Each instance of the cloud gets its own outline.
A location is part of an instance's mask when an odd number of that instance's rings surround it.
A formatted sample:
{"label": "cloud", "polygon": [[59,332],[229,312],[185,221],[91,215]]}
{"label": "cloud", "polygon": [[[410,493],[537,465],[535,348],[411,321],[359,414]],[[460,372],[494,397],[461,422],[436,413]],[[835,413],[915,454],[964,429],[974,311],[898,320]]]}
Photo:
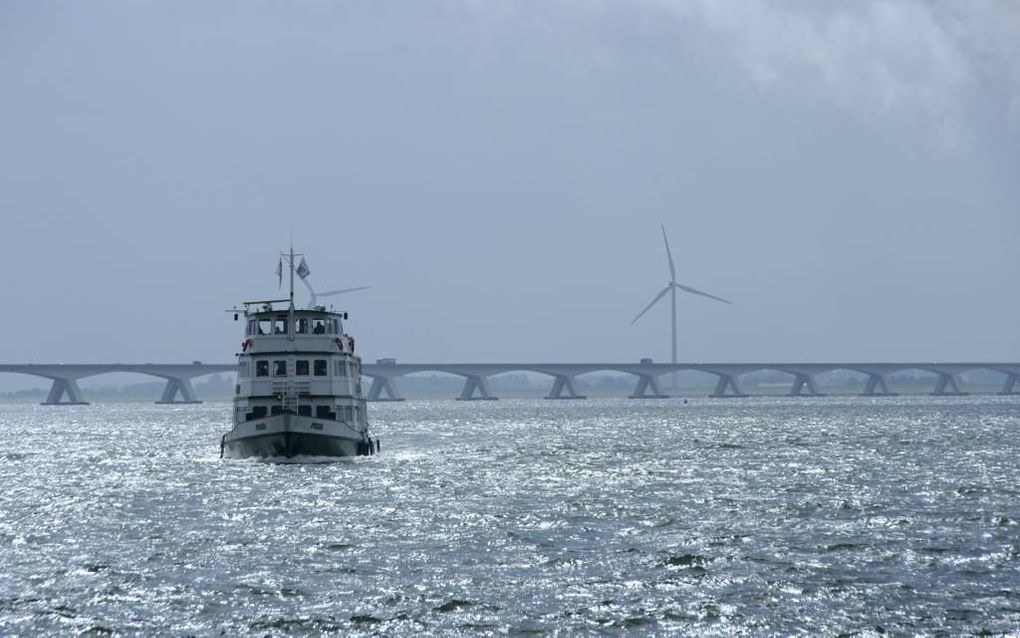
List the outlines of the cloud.
{"label": "cloud", "polygon": [[1020,126],[1020,4],[1014,0],[974,0],[970,2],[952,3],[945,8],[947,29],[967,52],[976,81],[983,88],[1001,96],[1013,126]]}
{"label": "cloud", "polygon": [[697,9],[706,26],[718,31],[735,45],[737,56],[754,80],[762,84],[778,84],[802,86],[848,104],[853,103],[889,111],[901,105],[922,106],[932,111],[942,111],[949,107],[948,97],[955,94],[967,80],[967,75],[959,52],[944,35],[928,13],[915,4],[892,5],[876,2],[854,6],[853,11],[823,12],[816,10],[781,10],[759,1],[740,5],[703,2]]}
{"label": "cloud", "polygon": [[752,80],[763,87],[790,92],[795,95],[831,101],[843,107],[870,114],[878,113],[920,118],[936,129],[945,141],[953,142],[965,134],[974,96],[986,94],[990,87],[1008,112],[1017,101],[1020,63],[1020,4],[994,1],[930,2],[919,0],[869,0],[852,3],[817,3],[750,0],[739,3],[721,3],[708,0],[657,0],[658,5],[683,22],[693,22],[717,35]]}
{"label": "cloud", "polygon": [[[569,0],[535,3],[513,0],[450,0],[451,4],[489,35],[501,27],[532,32],[557,33],[564,38],[577,37],[586,30],[602,37],[614,27],[624,29],[655,22],[655,35],[672,26],[676,38],[696,33],[712,47],[711,56],[732,62],[760,89],[787,94],[795,99],[820,101],[866,116],[894,117],[927,127],[951,145],[968,137],[976,109],[989,108],[1020,126],[1020,2],[1011,0],[860,0],[853,2],[817,2],[806,0],[744,0],[735,3],[710,0]],[[594,42],[609,49],[627,38],[590,37],[578,47]],[[601,50],[590,59],[614,54]],[[625,12],[636,19],[619,20]]]}

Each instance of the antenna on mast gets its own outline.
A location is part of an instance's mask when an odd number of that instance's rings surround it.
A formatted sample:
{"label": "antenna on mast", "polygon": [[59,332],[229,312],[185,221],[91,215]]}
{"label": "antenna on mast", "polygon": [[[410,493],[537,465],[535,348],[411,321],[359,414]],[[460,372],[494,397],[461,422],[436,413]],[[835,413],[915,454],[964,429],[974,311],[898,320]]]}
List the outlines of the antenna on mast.
{"label": "antenna on mast", "polygon": [[291,243],[289,262],[289,270],[290,278],[289,276],[290,298],[290,306],[292,310],[294,306],[294,255],[293,246]]}
{"label": "antenna on mast", "polygon": [[288,258],[289,274],[289,297],[288,320],[288,340],[293,341],[295,337],[295,317],[294,294],[294,278],[295,268],[294,259],[295,255],[293,245],[293,227],[291,227],[290,235],[291,235],[289,254],[283,256]]}
{"label": "antenna on mast", "polygon": [[294,261],[293,238],[293,226],[290,227],[290,257],[289,261],[290,271],[290,307],[292,311],[294,307],[293,299],[294,301]]}

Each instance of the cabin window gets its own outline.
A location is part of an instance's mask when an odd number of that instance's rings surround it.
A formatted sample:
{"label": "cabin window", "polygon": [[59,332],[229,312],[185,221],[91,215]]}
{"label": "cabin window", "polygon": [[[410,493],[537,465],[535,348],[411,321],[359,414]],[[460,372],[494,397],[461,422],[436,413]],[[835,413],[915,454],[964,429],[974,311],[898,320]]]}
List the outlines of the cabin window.
{"label": "cabin window", "polygon": [[283,335],[287,334],[287,320],[286,316],[278,316],[274,321],[273,330],[274,335]]}
{"label": "cabin window", "polygon": [[360,406],[355,405],[354,407],[353,405],[353,411],[354,421],[356,422],[360,422]]}
{"label": "cabin window", "polygon": [[278,377],[282,377],[287,376],[287,364],[286,360],[275,360],[273,363],[273,376]]}
{"label": "cabin window", "polygon": [[343,407],[344,413],[345,418],[343,419],[347,422],[354,422],[353,415],[353,407],[349,405]]}
{"label": "cabin window", "polygon": [[340,330],[339,320],[335,319],[332,320],[333,333],[337,334],[341,334],[341,328]]}
{"label": "cabin window", "polygon": [[260,360],[256,362],[256,377],[269,377],[269,362],[266,360]]}
{"label": "cabin window", "polygon": [[252,420],[265,417],[267,412],[266,406],[253,406],[251,411],[247,415],[247,420]]}
{"label": "cabin window", "polygon": [[299,405],[297,409],[297,414],[301,416],[312,417],[312,409],[310,405]]}
{"label": "cabin window", "polygon": [[295,332],[298,334],[309,334],[309,320],[306,318],[300,318],[295,320]]}
{"label": "cabin window", "polygon": [[314,362],[314,376],[327,376],[328,371],[327,366],[327,360],[323,359],[315,359]]}
{"label": "cabin window", "polygon": [[247,324],[246,335],[250,336],[256,334],[257,324],[256,320],[248,320]]}
{"label": "cabin window", "polygon": [[325,321],[320,318],[312,319],[312,332],[315,334],[326,334]]}
{"label": "cabin window", "polygon": [[238,375],[241,378],[245,378],[249,377],[249,371],[250,373],[249,364],[248,360],[244,360],[239,362]]}
{"label": "cabin window", "polygon": [[346,378],[346,363],[342,360],[336,360],[335,365],[335,376],[339,378]]}
{"label": "cabin window", "polygon": [[309,376],[309,360],[296,360],[296,376]]}
{"label": "cabin window", "polygon": [[272,405],[271,408],[271,415],[279,415],[284,413],[285,411],[284,407],[280,405]]}
{"label": "cabin window", "polygon": [[318,405],[315,409],[315,414],[316,418],[320,418],[324,419],[335,420],[336,416],[336,413],[332,412],[329,405]]}
{"label": "cabin window", "polygon": [[268,319],[259,319],[257,322],[257,335],[265,335],[270,334],[271,330],[271,326],[272,322]]}

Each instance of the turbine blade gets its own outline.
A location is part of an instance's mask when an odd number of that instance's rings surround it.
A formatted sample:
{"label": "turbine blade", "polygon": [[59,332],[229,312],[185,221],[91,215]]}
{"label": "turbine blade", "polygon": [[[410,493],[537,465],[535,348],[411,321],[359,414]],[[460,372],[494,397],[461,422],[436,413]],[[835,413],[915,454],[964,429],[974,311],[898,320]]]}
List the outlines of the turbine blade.
{"label": "turbine blade", "polygon": [[675,283],[675,267],[673,259],[671,253],[664,225],[660,223],[660,227],[662,231],[664,241],[668,259],[671,275],[671,282]]}
{"label": "turbine blade", "polygon": [[312,309],[316,306],[317,296],[313,288],[307,278],[301,278],[302,283],[308,288],[309,294],[309,298],[308,309]]}
{"label": "turbine blade", "polygon": [[316,294],[307,278],[301,278],[301,282],[308,288],[309,292],[313,298],[317,295]]}
{"label": "turbine blade", "polygon": [[635,318],[631,323],[632,325],[642,316],[650,309],[670,291],[672,287],[668,286],[660,292]]}
{"label": "turbine blade", "polygon": [[323,292],[321,293],[317,293],[316,297],[323,297],[336,295],[351,292],[367,289],[371,288],[371,286],[363,286],[357,287]]}
{"label": "turbine blade", "polygon": [[672,285],[681,290],[694,294],[702,296],[716,300],[725,303],[732,305],[732,302],[724,299],[684,285],[673,283]]}

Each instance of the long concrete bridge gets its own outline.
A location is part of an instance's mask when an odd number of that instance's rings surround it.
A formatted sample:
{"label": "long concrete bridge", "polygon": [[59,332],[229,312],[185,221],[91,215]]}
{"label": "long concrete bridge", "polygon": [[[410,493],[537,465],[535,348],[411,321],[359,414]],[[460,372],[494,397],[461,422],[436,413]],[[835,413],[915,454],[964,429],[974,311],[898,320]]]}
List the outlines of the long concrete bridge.
{"label": "long concrete bridge", "polygon": [[664,375],[684,371],[696,371],[714,375],[718,380],[711,397],[719,398],[748,396],[739,388],[738,381],[743,374],[762,371],[778,371],[792,376],[790,396],[821,396],[814,379],[817,375],[834,371],[856,372],[867,377],[862,396],[892,396],[885,377],[903,371],[921,371],[936,375],[933,395],[964,395],[959,376],[967,372],[982,370],[994,371],[1006,375],[1001,394],[1020,394],[1020,363],[944,363],[938,362],[878,363],[698,363],[658,364],[646,359],[634,364],[604,363],[421,364],[398,363],[391,359],[382,359],[364,366],[363,375],[373,377],[367,399],[372,400],[402,400],[396,381],[399,377],[420,372],[442,372],[463,377],[466,381],[458,400],[496,400],[487,381],[489,377],[509,372],[532,372],[547,375],[553,380],[547,399],[584,399],[576,390],[574,380],[580,375],[602,371],[628,374],[636,377],[636,386],[629,398],[666,398],[657,380]]}
{"label": "long concrete bridge", "polygon": [[45,378],[52,381],[51,389],[43,405],[82,405],[87,404],[78,385],[79,379],[111,373],[136,373],[165,379],[167,383],[158,404],[175,404],[202,403],[197,399],[191,384],[192,379],[220,372],[235,372],[238,364],[206,364],[195,362],[191,364],[124,364],[120,363],[102,364],[0,364],[0,372],[18,373]]}
{"label": "long concrete bridge", "polygon": [[[397,380],[406,375],[424,372],[438,372],[464,377],[464,386],[458,400],[494,400],[498,398],[491,390],[488,378],[508,372],[531,372],[546,375],[553,380],[547,399],[585,399],[576,389],[575,381],[578,376],[595,372],[614,372],[632,375],[637,381],[630,398],[639,399],[666,398],[657,380],[664,375],[684,371],[696,371],[714,375],[717,381],[711,398],[745,397],[737,381],[745,374],[762,371],[778,371],[791,376],[790,396],[821,396],[815,381],[817,375],[835,371],[854,372],[866,376],[862,396],[892,396],[886,381],[888,375],[908,371],[926,372],[935,376],[934,395],[965,395],[959,376],[965,373],[982,370],[997,372],[1005,376],[1000,394],[1020,395],[1020,363],[967,362],[843,363],[699,363],[657,364],[648,359],[633,363],[400,363],[392,359],[380,359],[375,364],[363,364],[363,375],[372,379],[367,398],[372,401],[403,401]],[[236,371],[236,364],[194,364],[40,364],[0,365],[0,372],[27,374],[52,380],[52,386],[44,405],[86,404],[78,384],[79,379],[110,373],[136,373],[166,379],[166,385],[158,404],[199,403],[191,384],[192,379],[216,373]]]}

